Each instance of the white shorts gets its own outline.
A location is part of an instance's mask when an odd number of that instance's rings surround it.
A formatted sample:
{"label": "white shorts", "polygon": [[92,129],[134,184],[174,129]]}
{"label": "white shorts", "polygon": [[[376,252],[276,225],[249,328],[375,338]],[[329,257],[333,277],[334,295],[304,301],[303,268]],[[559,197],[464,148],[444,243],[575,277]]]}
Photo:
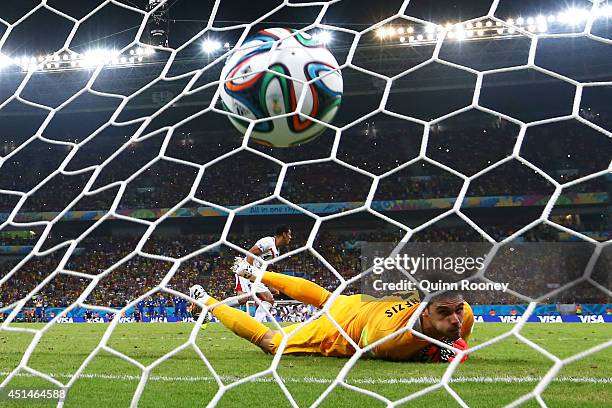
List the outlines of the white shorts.
{"label": "white shorts", "polygon": [[255,293],[261,293],[270,292],[269,288],[261,282],[255,283],[250,282],[249,280],[242,277],[236,276],[236,281],[235,292],[249,292],[253,289]]}

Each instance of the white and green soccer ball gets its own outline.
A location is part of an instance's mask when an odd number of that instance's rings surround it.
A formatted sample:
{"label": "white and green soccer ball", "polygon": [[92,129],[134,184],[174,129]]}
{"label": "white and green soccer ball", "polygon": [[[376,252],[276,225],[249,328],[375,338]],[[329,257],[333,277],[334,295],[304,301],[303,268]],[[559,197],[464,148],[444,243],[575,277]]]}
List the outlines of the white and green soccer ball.
{"label": "white and green soccer ball", "polygon": [[[272,28],[262,30],[244,42],[242,46],[229,57],[221,73],[222,86],[220,95],[225,110],[248,119],[259,119],[272,118],[256,124],[250,136],[255,141],[261,144],[274,147],[288,147],[308,142],[322,134],[326,129],[325,125],[318,123],[311,118],[327,123],[332,121],[340,105],[343,91],[343,82],[337,61],[323,43],[308,34],[285,28]],[[249,121],[230,116],[231,123],[244,134],[247,130]],[[298,115],[297,105],[302,93],[306,92],[304,102],[299,112],[306,116]],[[278,117],[293,112],[290,116]]]}

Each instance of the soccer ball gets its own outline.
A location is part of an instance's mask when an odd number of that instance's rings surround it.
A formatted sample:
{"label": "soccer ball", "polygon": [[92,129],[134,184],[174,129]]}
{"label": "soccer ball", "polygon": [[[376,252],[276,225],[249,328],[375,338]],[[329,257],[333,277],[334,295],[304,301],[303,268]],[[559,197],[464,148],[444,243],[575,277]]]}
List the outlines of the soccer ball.
{"label": "soccer ball", "polygon": [[[303,90],[306,94],[300,112],[328,124],[333,119],[341,102],[343,87],[342,77],[339,71],[332,71],[338,68],[338,63],[329,50],[311,35],[284,28],[271,28],[260,31],[244,42],[243,46],[229,57],[221,73],[222,85],[220,95],[225,110],[248,119],[274,118],[256,124],[250,136],[257,143],[274,147],[288,147],[307,142],[316,138],[325,130],[325,126],[298,114],[297,105]],[[230,116],[231,123],[244,134],[250,122]],[[285,117],[275,117],[292,112],[296,113]],[[275,41],[279,41],[276,49],[272,50]]]}

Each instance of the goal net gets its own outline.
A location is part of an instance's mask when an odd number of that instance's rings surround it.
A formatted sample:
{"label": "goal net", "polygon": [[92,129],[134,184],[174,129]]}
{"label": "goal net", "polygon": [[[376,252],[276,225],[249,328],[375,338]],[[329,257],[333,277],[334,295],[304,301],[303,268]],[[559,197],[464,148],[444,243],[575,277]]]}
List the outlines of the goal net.
{"label": "goal net", "polygon": [[[518,406],[529,401],[546,407],[546,391],[570,366],[606,350],[612,341],[595,336],[582,347],[557,353],[542,346],[546,329],[527,330],[530,319],[560,321],[568,313],[584,319],[609,319],[611,243],[609,212],[612,123],[610,107],[611,6],[601,1],[546,15],[498,0],[454,14],[455,6],[425,8],[412,0],[389,2],[367,22],[345,0],[310,2],[284,0],[258,5],[222,0],[198,7],[183,1],[99,1],[92,7],[48,0],[12,6],[0,15],[1,116],[4,136],[0,154],[0,314],[0,337],[23,345],[9,349],[20,357],[0,367],[0,389],[32,386],[68,391],[53,401],[68,405],[84,380],[106,378],[92,372],[103,355],[119,362],[107,379],[137,383],[127,391],[131,406],[143,405],[143,395],[165,381],[206,382],[207,398],[193,403],[214,405],[250,382],[257,387],[273,384],[287,406],[317,406],[347,398],[365,398],[390,406],[441,397],[465,407],[480,397],[464,397],[463,383],[526,383],[526,387],[508,391],[507,405]],[[467,351],[454,350],[481,364],[480,355],[502,344],[539,361],[535,376],[476,377],[457,359],[426,378],[408,370],[398,381],[382,380],[366,359],[373,348],[406,331],[449,350],[453,348],[415,330],[414,325],[430,298],[445,287],[420,288],[421,306],[405,328],[362,348],[338,326],[356,352],[318,378],[318,361],[303,360],[305,377],[298,381],[290,375],[292,367],[279,352],[254,372],[225,376],[216,367],[219,350],[201,329],[206,312],[149,358],[136,358],[127,321],[192,321],[186,311],[190,285],[199,283],[225,303],[235,304],[234,278],[229,272],[234,256],[245,256],[256,240],[271,233],[276,224],[290,224],[296,240],[266,267],[304,277],[333,292],[320,311],[280,297],[270,315],[270,325],[283,332],[286,322],[307,324],[321,316],[333,320],[328,309],[339,296],[376,288],[367,295],[398,294],[406,289],[386,286],[378,294],[374,258],[410,255],[422,259],[481,256],[479,262],[454,264],[441,283],[464,282],[480,322],[499,314],[515,324],[481,339]],[[339,62],[345,90],[338,115],[317,140],[291,148],[275,149],[252,142],[250,135],[259,120],[238,118],[250,124],[245,136],[235,131],[220,101],[220,74],[226,59],[260,28],[288,25],[329,48]],[[94,340],[79,342],[79,326],[61,343],[46,341],[62,324],[79,320],[109,322]],[[156,377],[156,370],[188,352],[200,363],[200,377]],[[88,351],[64,373],[36,353],[66,351],[78,343]],[[382,278],[417,283],[441,276],[411,271],[404,263],[398,276]],[[296,398],[299,384],[318,389],[314,400]],[[246,295],[249,310],[262,304],[253,292]],[[594,382],[609,381],[609,373],[600,373]],[[391,383],[396,388],[390,393],[378,389]],[[375,377],[352,375],[368,369]],[[292,334],[284,335],[281,351]]]}

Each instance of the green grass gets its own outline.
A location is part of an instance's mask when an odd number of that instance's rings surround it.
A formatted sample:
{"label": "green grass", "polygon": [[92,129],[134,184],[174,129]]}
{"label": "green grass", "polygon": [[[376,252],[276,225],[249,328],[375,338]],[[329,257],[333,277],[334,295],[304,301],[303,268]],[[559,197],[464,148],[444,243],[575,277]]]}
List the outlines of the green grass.
{"label": "green grass", "polygon": [[[538,379],[552,367],[553,362],[513,336],[475,353],[455,371],[454,378],[467,377],[472,380],[452,383],[452,388],[469,406],[489,408],[508,404],[534,388]],[[191,346],[153,368],[139,403],[140,407],[182,407],[205,406],[219,391],[211,373]],[[90,363],[69,393],[65,407],[128,407],[138,385],[141,372],[137,367],[106,351],[101,351]],[[559,374],[565,380],[553,382],[542,395],[548,407],[605,407],[612,401],[612,347],[564,367]],[[103,324],[79,325],[56,325],[44,335],[29,360],[29,367],[48,374],[65,383],[99,342],[108,326]],[[427,377],[433,380],[441,378],[448,366],[440,364],[395,363],[362,359],[354,365],[347,377],[347,383],[394,401],[426,388],[432,384],[409,382]],[[237,337],[219,324],[210,324],[206,330],[200,331],[197,344],[225,384],[270,368],[272,356],[263,354],[258,348]],[[149,365],[187,340],[193,324],[124,324],[118,326],[108,341],[109,346],[145,365]],[[299,406],[309,406],[317,399],[348,361],[344,359],[311,356],[283,356],[276,372],[285,380],[287,388]],[[565,358],[611,339],[612,324],[527,324],[521,332],[524,336],[559,357]],[[221,407],[282,407],[290,406],[279,385],[268,375],[254,383],[249,382],[227,390],[218,402]],[[16,367],[33,338],[32,334],[0,331],[0,381]],[[368,395],[337,386],[320,406],[327,407],[383,407],[384,403]],[[436,407],[452,407],[459,406],[446,390],[439,389],[401,406]],[[476,326],[470,345],[474,346],[511,330],[512,325],[487,323]],[[51,383],[23,372],[9,383],[9,388],[54,388]],[[57,400],[33,403],[0,402],[0,407],[37,407],[56,406]],[[486,382],[474,378],[511,377],[528,381]],[[571,382],[568,377],[604,378],[609,382]],[[530,400],[521,407],[538,407],[536,400]],[[28,324],[13,327],[39,328],[43,325]]]}

